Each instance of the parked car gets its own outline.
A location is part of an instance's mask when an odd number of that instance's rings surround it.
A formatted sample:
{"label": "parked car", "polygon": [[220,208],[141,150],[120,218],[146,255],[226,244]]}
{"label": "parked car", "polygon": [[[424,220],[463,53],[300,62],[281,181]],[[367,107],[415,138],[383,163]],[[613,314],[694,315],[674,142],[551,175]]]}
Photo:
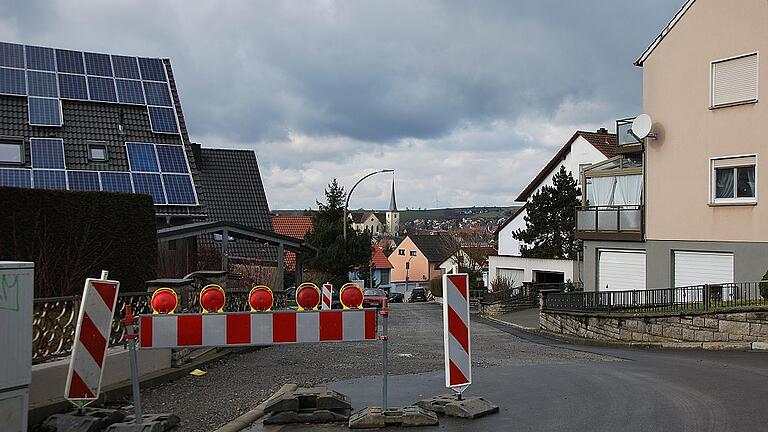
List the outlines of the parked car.
{"label": "parked car", "polygon": [[388,300],[389,303],[402,303],[404,300],[404,294],[402,293],[390,293]]}
{"label": "parked car", "polygon": [[374,306],[378,308],[383,307],[384,303],[387,298],[386,291],[379,289],[365,289],[364,292],[363,307],[369,307]]}
{"label": "parked car", "polygon": [[426,302],[427,300],[426,293],[424,289],[425,288],[417,287],[411,291],[410,302]]}

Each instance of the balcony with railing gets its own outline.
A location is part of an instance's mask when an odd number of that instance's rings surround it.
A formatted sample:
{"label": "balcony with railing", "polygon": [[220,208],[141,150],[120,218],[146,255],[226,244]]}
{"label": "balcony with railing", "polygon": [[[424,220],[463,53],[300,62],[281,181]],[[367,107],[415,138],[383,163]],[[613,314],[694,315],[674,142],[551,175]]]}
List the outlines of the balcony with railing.
{"label": "balcony with railing", "polygon": [[622,154],[628,154],[643,152],[643,141],[638,139],[637,137],[630,132],[635,117],[620,119],[616,121],[617,141],[618,146],[617,153]]}
{"label": "balcony with railing", "polygon": [[642,241],[644,236],[643,181],[643,171],[642,160],[633,157],[617,156],[585,168],[581,174],[585,192],[581,206],[576,209],[576,237],[585,240],[613,240]]}
{"label": "balcony with railing", "polygon": [[585,240],[611,240],[642,241],[644,230],[644,213],[642,205],[622,205],[620,206],[598,206],[578,208],[576,216],[576,237]]}

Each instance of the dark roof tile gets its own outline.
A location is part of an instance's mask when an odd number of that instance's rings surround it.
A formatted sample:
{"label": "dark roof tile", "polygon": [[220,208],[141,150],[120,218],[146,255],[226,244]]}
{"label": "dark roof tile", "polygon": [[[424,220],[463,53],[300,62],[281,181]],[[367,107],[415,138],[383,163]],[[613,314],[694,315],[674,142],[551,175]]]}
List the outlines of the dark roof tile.
{"label": "dark roof tile", "polygon": [[410,235],[408,236],[418,248],[427,258],[429,262],[434,262],[441,263],[451,256],[461,247],[454,237],[448,234],[435,234],[433,235]]}

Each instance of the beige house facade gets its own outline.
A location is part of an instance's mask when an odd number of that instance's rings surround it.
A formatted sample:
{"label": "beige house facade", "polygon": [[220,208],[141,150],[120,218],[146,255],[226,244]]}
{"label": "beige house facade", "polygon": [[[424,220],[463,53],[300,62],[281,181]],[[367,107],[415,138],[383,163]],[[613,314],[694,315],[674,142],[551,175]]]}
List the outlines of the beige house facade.
{"label": "beige house facade", "polygon": [[622,241],[612,235],[602,236],[598,233],[585,241],[584,254],[585,290],[643,289],[760,280],[768,268],[768,165],[768,105],[764,99],[768,73],[765,57],[768,52],[768,2],[761,0],[741,0],[735,3],[716,0],[689,0],[636,62],[643,70],[643,109],[653,120],[651,131],[655,136],[642,140],[643,204],[642,240]]}
{"label": "beige house facade", "polygon": [[419,282],[426,283],[433,279],[441,277],[446,271],[440,265],[459,250],[459,244],[453,237],[447,234],[435,234],[431,235],[407,235],[397,246],[388,258],[392,265],[392,281],[397,283],[402,282]]}

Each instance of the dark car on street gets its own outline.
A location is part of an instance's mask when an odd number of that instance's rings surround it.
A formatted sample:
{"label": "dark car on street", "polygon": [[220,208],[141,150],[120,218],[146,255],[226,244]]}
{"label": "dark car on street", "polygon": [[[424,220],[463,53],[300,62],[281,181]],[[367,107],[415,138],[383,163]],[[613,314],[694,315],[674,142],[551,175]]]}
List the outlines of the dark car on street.
{"label": "dark car on street", "polygon": [[364,292],[363,307],[370,307],[374,306],[378,308],[383,307],[384,303],[387,299],[387,295],[385,291],[380,289],[365,289]]}
{"label": "dark car on street", "polygon": [[404,294],[402,293],[390,293],[388,300],[389,303],[402,303],[404,300]]}
{"label": "dark car on street", "polygon": [[410,302],[425,302],[427,301],[426,294],[424,288],[418,287],[416,288],[415,288],[411,291]]}

